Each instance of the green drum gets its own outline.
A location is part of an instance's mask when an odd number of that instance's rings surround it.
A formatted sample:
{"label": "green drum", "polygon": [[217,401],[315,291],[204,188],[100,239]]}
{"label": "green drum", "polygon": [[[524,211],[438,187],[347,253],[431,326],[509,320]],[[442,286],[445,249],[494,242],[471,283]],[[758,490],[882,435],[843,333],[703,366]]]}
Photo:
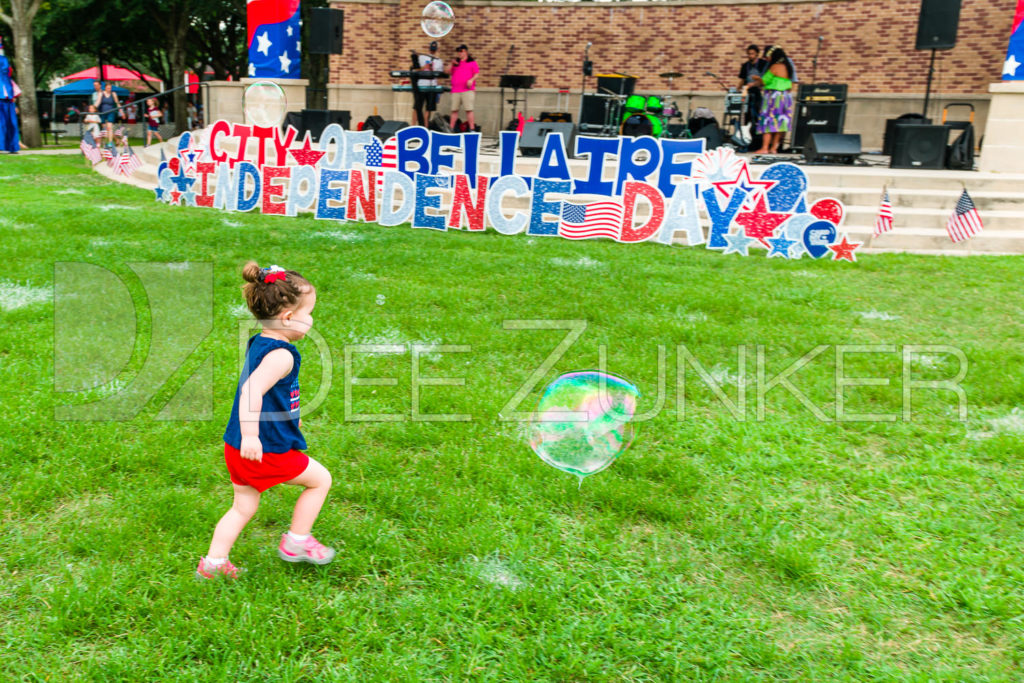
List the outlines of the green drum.
{"label": "green drum", "polygon": [[622,135],[634,137],[641,136],[646,136],[661,137],[663,133],[663,122],[657,117],[648,113],[637,113],[624,116],[620,131]]}
{"label": "green drum", "polygon": [[660,116],[663,111],[663,106],[661,98],[656,96],[650,96],[646,98],[646,110],[647,112],[656,116]]}
{"label": "green drum", "polygon": [[624,111],[628,114],[636,114],[641,113],[645,110],[646,100],[644,96],[640,95],[630,95],[625,102]]}

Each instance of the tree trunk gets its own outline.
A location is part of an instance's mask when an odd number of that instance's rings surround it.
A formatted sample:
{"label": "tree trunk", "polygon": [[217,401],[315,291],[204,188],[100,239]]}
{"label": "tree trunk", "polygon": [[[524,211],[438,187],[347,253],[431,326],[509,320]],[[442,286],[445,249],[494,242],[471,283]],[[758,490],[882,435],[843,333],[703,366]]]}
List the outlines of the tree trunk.
{"label": "tree trunk", "polygon": [[[176,87],[184,84],[186,60],[184,40],[174,40],[171,47],[170,54],[172,87]],[[187,115],[186,108],[187,88],[175,91],[172,95],[175,129],[176,133],[180,134],[187,129]]]}
{"label": "tree trunk", "polygon": [[39,1],[11,0],[11,16],[0,13],[4,21],[11,26],[15,50],[15,79],[23,92],[17,102],[20,113],[21,125],[20,132],[23,143],[29,147],[41,147],[41,139],[36,94],[33,51],[32,22],[39,7]]}

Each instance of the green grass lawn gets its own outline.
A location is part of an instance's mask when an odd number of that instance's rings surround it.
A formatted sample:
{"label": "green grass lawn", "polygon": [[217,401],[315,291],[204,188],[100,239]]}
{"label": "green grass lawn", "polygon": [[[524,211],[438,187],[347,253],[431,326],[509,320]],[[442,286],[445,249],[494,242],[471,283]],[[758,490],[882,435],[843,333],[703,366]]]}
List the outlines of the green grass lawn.
{"label": "green grass lawn", "polygon": [[[719,680],[1018,680],[1024,661],[1023,479],[1022,258],[865,256],[856,264],[722,256],[702,249],[427,231],[219,212],[157,204],[150,192],[112,183],[87,171],[80,157],[0,157],[0,380],[6,416],[0,432],[0,678],[7,680],[393,680],[656,681]],[[231,496],[220,443],[239,373],[240,267],[250,258],[299,270],[317,286],[316,339],[301,341],[304,401],[326,389],[326,400],[303,419],[311,453],[330,469],[336,482],[314,532],[340,552],[327,568],[285,565],[274,552],[298,491],[272,489],[231,555],[248,573],[232,586],[197,582],[192,572]],[[568,331],[505,329],[505,320],[585,321],[587,327],[517,410],[529,410],[546,382],[562,372],[597,367],[603,345],[609,369],[641,387],[641,409],[657,414],[640,424],[637,442],[611,468],[583,482],[547,466],[531,452],[522,423],[500,419],[500,412]],[[889,379],[889,385],[846,387],[844,413],[901,414],[904,379],[900,352],[906,345],[949,345],[965,354],[968,419],[961,422],[954,392],[915,388],[909,421],[836,421],[836,344],[872,345],[887,352],[846,355],[846,376]],[[465,378],[464,385],[421,387],[419,412],[471,415],[465,422],[412,421],[413,342],[471,346],[467,353],[424,353],[422,376]],[[682,407],[676,369],[680,344],[716,379],[731,402],[745,378],[747,404],[740,420],[687,365]],[[768,381],[820,344],[828,348],[789,378],[824,421],[783,385],[768,390],[758,420],[758,345]],[[957,355],[931,349],[911,358],[914,381],[954,377]],[[348,356],[347,344],[398,344],[403,353]],[[354,376],[397,378],[396,386],[349,386]],[[396,421],[354,421],[347,414],[394,413]],[[659,373],[666,377],[666,400],[658,410]],[[658,373],[659,345],[665,347],[666,371]]]}

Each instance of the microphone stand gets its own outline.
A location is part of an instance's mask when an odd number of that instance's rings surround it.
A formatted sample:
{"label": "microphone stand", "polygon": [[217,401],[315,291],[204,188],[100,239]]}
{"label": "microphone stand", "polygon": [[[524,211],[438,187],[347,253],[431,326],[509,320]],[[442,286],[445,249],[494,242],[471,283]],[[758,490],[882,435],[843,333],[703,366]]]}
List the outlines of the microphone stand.
{"label": "microphone stand", "polygon": [[815,55],[813,59],[812,83],[817,83],[816,73],[817,71],[819,56],[824,36],[819,36]]}

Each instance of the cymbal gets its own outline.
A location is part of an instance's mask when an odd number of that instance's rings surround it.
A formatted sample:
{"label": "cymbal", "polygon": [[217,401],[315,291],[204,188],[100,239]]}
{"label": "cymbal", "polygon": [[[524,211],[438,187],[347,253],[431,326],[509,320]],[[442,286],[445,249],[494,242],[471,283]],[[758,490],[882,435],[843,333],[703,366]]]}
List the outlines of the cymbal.
{"label": "cymbal", "polygon": [[667,72],[659,75],[659,77],[667,79],[676,78],[682,77],[684,74],[680,72]]}

